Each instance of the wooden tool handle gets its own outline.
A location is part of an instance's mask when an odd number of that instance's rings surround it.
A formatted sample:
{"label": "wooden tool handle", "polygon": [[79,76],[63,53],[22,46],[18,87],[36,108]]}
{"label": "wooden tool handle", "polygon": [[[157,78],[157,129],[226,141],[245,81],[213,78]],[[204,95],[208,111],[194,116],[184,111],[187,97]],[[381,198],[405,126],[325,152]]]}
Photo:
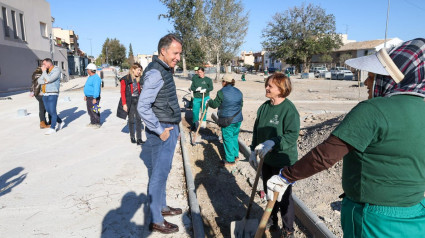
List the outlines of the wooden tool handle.
{"label": "wooden tool handle", "polygon": [[279,194],[279,192],[274,192],[273,200],[269,200],[267,204],[266,208],[260,221],[259,226],[255,235],[255,238],[261,238],[264,233],[267,223],[272,211]]}
{"label": "wooden tool handle", "polygon": [[201,122],[207,111],[206,109],[202,114],[202,116],[200,120],[199,119],[198,127],[195,134],[193,141],[195,142],[193,142],[195,145],[196,141],[196,138],[198,134],[199,130],[201,126]]}
{"label": "wooden tool handle", "polygon": [[260,157],[260,161],[257,168],[255,180],[254,182],[252,191],[246,215],[246,219],[249,219],[250,212],[255,195],[259,179],[260,175],[261,175],[261,171],[264,159]]}

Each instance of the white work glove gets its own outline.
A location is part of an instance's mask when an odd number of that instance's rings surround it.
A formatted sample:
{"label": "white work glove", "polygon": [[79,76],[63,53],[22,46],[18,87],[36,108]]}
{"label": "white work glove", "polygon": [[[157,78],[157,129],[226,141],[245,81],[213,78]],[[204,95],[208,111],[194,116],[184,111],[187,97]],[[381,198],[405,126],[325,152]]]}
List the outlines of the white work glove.
{"label": "white work glove", "polygon": [[279,203],[282,199],[282,197],[285,192],[289,186],[290,185],[294,183],[290,183],[286,178],[281,175],[281,171],[280,170],[279,175],[275,175],[270,178],[267,182],[267,200],[273,200],[274,194],[274,192],[279,192],[279,194],[277,200]]}
{"label": "white work glove", "polygon": [[206,89],[202,89],[198,92],[202,93],[206,93]]}
{"label": "white work glove", "polygon": [[205,102],[205,107],[208,107],[209,106],[208,103],[211,99],[207,99]]}
{"label": "white work glove", "polygon": [[257,169],[258,165],[257,156],[255,152],[256,151],[251,151],[250,157],[249,158],[249,162],[251,166],[255,169]]}
{"label": "white work glove", "polygon": [[198,92],[202,90],[201,86],[200,88],[199,86],[198,89],[197,87],[195,91]]}
{"label": "white work glove", "polygon": [[272,140],[268,140],[256,146],[255,149],[256,154],[260,156],[260,158],[264,158],[267,153],[270,152],[275,144]]}

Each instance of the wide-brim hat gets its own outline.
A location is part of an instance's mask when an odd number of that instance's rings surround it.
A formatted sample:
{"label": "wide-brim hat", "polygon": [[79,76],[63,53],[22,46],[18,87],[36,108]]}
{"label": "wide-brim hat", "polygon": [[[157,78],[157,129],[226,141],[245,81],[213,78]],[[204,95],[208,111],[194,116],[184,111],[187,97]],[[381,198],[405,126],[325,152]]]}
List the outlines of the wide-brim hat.
{"label": "wide-brim hat", "polygon": [[346,60],[345,63],[351,67],[358,69],[363,70],[377,74],[391,76],[393,80],[397,83],[401,82],[404,78],[404,74],[400,70],[399,68],[392,59],[384,47],[377,52],[375,54]]}

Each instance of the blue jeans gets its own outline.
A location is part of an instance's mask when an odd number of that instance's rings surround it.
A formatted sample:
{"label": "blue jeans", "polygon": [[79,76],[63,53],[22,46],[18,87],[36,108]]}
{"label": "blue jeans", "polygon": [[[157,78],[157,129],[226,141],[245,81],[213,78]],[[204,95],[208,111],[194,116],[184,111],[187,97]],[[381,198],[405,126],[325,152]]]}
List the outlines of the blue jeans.
{"label": "blue jeans", "polygon": [[49,115],[51,115],[51,124],[50,128],[55,129],[56,125],[56,121],[58,123],[62,123],[62,121],[60,117],[57,114],[56,108],[57,106],[58,95],[50,95],[48,96],[43,96],[43,101],[45,108]]}
{"label": "blue jeans", "polygon": [[151,223],[162,223],[164,219],[161,213],[161,210],[167,207],[166,198],[166,185],[168,176],[171,168],[173,157],[179,134],[179,128],[177,124],[170,124],[160,123],[163,128],[173,127],[174,129],[170,131],[170,136],[166,141],[162,141],[158,135],[146,128],[146,132],[147,140],[142,146],[141,156],[148,169],[149,180],[148,189],[148,195],[150,203],[150,208],[152,219]]}

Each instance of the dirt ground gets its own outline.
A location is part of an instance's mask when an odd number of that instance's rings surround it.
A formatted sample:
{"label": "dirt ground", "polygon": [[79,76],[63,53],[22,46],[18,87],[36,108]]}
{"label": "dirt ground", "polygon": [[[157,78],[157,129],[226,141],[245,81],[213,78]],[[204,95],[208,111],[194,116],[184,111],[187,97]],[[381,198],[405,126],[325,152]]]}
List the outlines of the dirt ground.
{"label": "dirt ground", "polygon": [[[191,157],[192,167],[198,199],[204,221],[207,237],[230,237],[230,222],[242,219],[245,214],[256,172],[249,166],[248,159],[239,154],[241,159],[235,167],[225,168],[218,163],[224,158],[224,152],[222,144],[219,140],[221,135],[220,128],[212,122],[211,113],[217,110],[209,109],[207,128],[200,130],[200,143],[194,146],[190,145],[190,141],[185,142]],[[300,114],[301,126],[299,141],[299,159],[316,145],[324,140],[340,121],[347,112],[359,102],[367,98],[365,87],[360,87],[357,81],[334,81],[320,79],[310,80],[291,77],[293,90],[289,98],[296,106]],[[340,200],[338,196],[342,193],[341,182],[341,164],[337,163],[333,168],[299,182],[294,187],[294,192],[312,211],[318,215],[335,235],[342,238],[342,233],[339,221]],[[254,75],[248,74],[246,83],[238,80],[235,86],[241,90],[244,95],[244,104],[243,111],[244,119],[239,137],[247,145],[251,144],[252,131],[258,107],[266,100],[263,79],[263,75]],[[257,192],[251,214],[251,218],[261,218],[266,202]],[[183,77],[176,77],[179,97],[191,98],[187,91],[190,86],[190,81]],[[296,237],[312,237],[298,221],[295,222]],[[191,110],[187,110],[183,121],[187,134],[192,115]],[[214,91],[210,93],[210,98],[215,98],[216,93],[221,87],[221,83],[214,83]],[[271,234],[266,231],[267,237],[279,237],[279,232]],[[236,79],[240,79],[241,74],[234,74]],[[262,190],[261,179],[257,190]],[[215,75],[206,75],[212,78]]]}

